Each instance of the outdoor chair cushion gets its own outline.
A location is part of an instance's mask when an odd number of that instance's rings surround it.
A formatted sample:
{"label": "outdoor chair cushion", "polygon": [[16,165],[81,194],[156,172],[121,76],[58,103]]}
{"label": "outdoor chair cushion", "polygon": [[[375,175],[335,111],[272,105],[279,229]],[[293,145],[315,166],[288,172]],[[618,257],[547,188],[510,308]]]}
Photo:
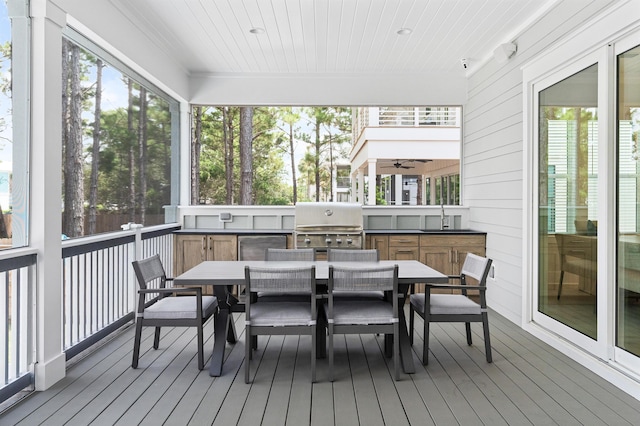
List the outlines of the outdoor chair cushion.
{"label": "outdoor chair cushion", "polygon": [[[166,297],[161,299],[144,310],[143,315],[145,319],[195,319],[197,315],[196,310],[196,296],[179,296],[175,297]],[[202,296],[202,305],[203,317],[207,317],[215,311],[218,305],[216,296]]]}
{"label": "outdoor chair cushion", "polygon": [[[433,315],[438,315],[445,314],[449,315],[470,314],[478,315],[481,314],[481,306],[462,294],[431,294],[430,299],[430,313]],[[422,292],[421,294],[414,294],[410,296],[410,302],[418,312],[424,312],[425,296]]]}
{"label": "outdoor chair cushion", "polygon": [[281,302],[275,301],[266,303],[260,302],[251,305],[251,326],[290,326],[313,325],[311,306],[308,297],[306,302],[286,301]]}
{"label": "outdoor chair cushion", "polygon": [[[333,323],[336,325],[346,325],[350,324],[357,325],[380,324],[388,324],[394,322],[393,313],[393,305],[389,302],[381,300],[370,299],[366,300],[358,300],[334,299]],[[325,310],[328,311],[328,306],[325,306]]]}

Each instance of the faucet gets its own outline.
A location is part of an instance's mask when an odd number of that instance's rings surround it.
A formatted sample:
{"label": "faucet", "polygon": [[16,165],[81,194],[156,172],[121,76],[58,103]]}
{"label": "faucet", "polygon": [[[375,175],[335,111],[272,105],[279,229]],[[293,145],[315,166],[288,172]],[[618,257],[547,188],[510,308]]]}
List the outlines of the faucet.
{"label": "faucet", "polygon": [[444,229],[449,227],[448,221],[445,215],[444,208],[444,204],[441,204],[441,225],[440,230],[444,230]]}

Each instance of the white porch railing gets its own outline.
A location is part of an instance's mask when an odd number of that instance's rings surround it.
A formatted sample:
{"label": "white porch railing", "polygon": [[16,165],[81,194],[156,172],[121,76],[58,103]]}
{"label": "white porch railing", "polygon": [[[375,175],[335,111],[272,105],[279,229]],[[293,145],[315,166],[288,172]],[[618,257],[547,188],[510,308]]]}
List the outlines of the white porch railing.
{"label": "white porch railing", "polygon": [[133,226],[129,230],[64,241],[62,250],[63,322],[63,346],[68,360],[116,329],[133,320],[137,287],[131,264],[133,260],[144,258],[156,253],[160,255],[168,275],[172,276],[173,252],[173,231],[180,227],[173,224],[144,228]]}
{"label": "white porch railing", "polygon": [[[181,228],[178,224],[170,224],[145,228],[133,226],[124,231],[62,241],[63,331],[63,348],[67,361],[127,323],[133,321],[137,289],[137,285],[131,266],[133,260],[159,254],[169,277],[173,273],[173,231]],[[0,403],[22,391],[32,387],[34,382],[33,369],[35,358],[36,315],[38,311],[36,292],[35,267],[38,258],[35,250],[27,249],[6,250],[0,256],[0,314],[6,319],[0,325]]]}
{"label": "white porch railing", "polygon": [[35,312],[34,308],[35,292],[35,266],[37,258],[35,250],[20,249],[15,251],[9,256],[3,256],[0,260],[0,313],[5,320],[0,325],[0,376],[3,380],[0,384],[0,403],[33,384],[32,366],[35,358]]}

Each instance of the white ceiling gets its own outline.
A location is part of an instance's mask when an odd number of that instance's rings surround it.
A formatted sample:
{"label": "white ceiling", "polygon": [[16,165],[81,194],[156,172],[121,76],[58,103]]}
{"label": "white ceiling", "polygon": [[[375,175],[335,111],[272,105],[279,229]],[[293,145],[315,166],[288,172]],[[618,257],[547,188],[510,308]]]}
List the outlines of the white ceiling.
{"label": "white ceiling", "polygon": [[[446,72],[464,75],[491,58],[493,51],[499,44],[514,40],[521,31],[549,10],[557,0],[250,0],[109,0],[164,51],[177,61],[191,74],[248,74],[252,75],[275,74],[409,74],[433,72]],[[413,33],[403,36],[396,34],[400,28],[411,28]],[[252,28],[265,29],[263,34],[250,34]],[[467,58],[468,66],[466,70],[461,65],[461,58]]]}

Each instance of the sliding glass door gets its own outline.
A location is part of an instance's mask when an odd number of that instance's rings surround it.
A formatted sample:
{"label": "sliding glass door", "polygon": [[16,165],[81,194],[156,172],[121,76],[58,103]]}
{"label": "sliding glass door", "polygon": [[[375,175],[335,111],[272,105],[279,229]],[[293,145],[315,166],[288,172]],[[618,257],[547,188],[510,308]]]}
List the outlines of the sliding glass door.
{"label": "sliding glass door", "polygon": [[617,118],[617,230],[617,271],[616,304],[617,311],[616,346],[624,351],[619,354],[619,358],[626,358],[626,355],[640,356],[640,145],[640,45],[628,49],[621,45],[621,52],[616,54]]}
{"label": "sliding glass door", "polygon": [[543,89],[538,92],[538,212],[539,278],[537,311],[594,341],[598,338],[597,298],[598,198],[598,64],[594,63]]}

